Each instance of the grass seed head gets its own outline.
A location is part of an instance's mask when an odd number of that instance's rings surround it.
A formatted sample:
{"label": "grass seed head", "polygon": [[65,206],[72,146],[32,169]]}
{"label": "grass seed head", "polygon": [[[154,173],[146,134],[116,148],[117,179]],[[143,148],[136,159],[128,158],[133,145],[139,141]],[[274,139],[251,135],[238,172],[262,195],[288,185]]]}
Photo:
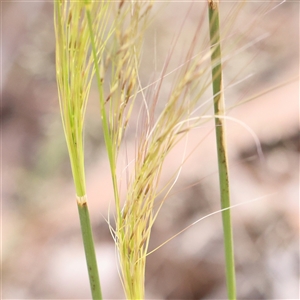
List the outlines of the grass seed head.
{"label": "grass seed head", "polygon": [[56,73],[59,96],[59,100],[63,126],[68,148],[77,195],[80,196],[85,196],[84,161],[83,138],[83,130],[86,107],[92,80],[95,71],[93,61],[91,54],[91,43],[87,20],[85,14],[85,9],[91,9],[95,17],[93,25],[100,30],[95,32],[95,39],[100,52],[104,50],[103,42],[102,40],[106,26],[107,20],[107,11],[109,7],[104,3],[85,1],[81,2],[75,1],[60,1],[55,3],[54,19],[56,43]]}

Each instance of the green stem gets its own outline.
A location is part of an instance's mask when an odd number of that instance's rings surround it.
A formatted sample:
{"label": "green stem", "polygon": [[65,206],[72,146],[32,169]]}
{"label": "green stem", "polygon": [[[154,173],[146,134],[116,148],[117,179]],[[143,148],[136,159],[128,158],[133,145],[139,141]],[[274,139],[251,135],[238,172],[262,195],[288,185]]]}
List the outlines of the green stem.
{"label": "green stem", "polygon": [[94,60],[95,70],[97,82],[100,98],[100,111],[103,130],[104,139],[108,155],[111,172],[113,187],[114,194],[116,202],[116,207],[118,216],[117,219],[119,222],[121,219],[121,209],[119,197],[117,179],[115,169],[116,171],[115,158],[115,154],[110,133],[107,116],[105,108],[105,104],[103,92],[103,78],[101,77],[100,70],[98,63],[99,59],[98,59],[96,46],[94,38],[92,20],[90,11],[87,7],[86,12],[90,35],[92,51]]}
{"label": "green stem", "polygon": [[88,208],[86,200],[86,196],[82,197],[78,197],[77,200],[78,209],[80,220],[82,234],[83,240],[86,259],[89,277],[91,291],[93,300],[103,300],[102,295],[99,277],[96,257],[93,238]]}
{"label": "green stem", "polygon": [[[225,142],[225,130],[223,117],[225,113],[225,107],[224,103],[222,69],[220,39],[219,12],[218,2],[213,0],[209,0],[209,18],[210,40],[212,50],[211,54],[212,72],[212,81],[214,100],[215,121],[217,150],[218,154],[219,178],[220,183],[221,205],[222,209],[230,207],[230,203],[229,180],[228,171],[227,150]],[[222,211],[223,230],[225,250],[226,270],[227,291],[229,300],[236,300],[236,295],[235,268],[234,257],[233,237],[231,221],[230,209]]]}
{"label": "green stem", "polygon": [[96,256],[94,243],[87,202],[86,190],[85,185],[85,177],[83,155],[83,149],[81,155],[80,155],[72,151],[71,159],[71,163],[74,182],[76,190],[77,197],[77,203],[80,221],[81,230],[83,241],[89,278],[91,291],[93,300],[103,300],[102,295],[99,276]]}

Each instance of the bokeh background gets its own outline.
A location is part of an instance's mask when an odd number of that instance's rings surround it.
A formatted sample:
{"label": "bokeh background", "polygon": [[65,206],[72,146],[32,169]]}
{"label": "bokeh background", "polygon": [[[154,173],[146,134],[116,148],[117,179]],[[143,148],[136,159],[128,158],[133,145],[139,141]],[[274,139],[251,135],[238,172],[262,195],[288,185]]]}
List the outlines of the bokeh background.
{"label": "bokeh background", "polygon": [[[235,14],[234,8],[237,3],[221,1],[222,27],[232,29],[224,33],[226,99],[228,107],[234,107],[227,114],[246,124],[254,131],[262,146],[264,157],[259,159],[253,136],[239,123],[227,121],[229,152],[230,156],[232,204],[244,204],[232,210],[235,245],[238,294],[238,299],[299,299],[299,78],[299,1],[286,1],[280,5],[278,1],[260,2],[249,2]],[[2,299],[90,299],[90,293],[69,162],[60,119],[55,74],[55,45],[53,23],[53,3],[49,1],[1,1],[2,36],[1,87],[2,157],[1,226]],[[193,226],[148,257],[146,299],[226,299],[221,214],[215,214]],[[213,123],[209,122],[190,133],[188,139],[188,151],[195,150],[184,166],[179,180],[165,203],[153,229],[150,250],[199,219],[219,209],[218,181]],[[116,253],[106,222],[113,199],[109,169],[102,136],[96,86],[92,88],[86,119],[85,140],[87,187],[104,299],[124,299],[118,273]],[[204,45],[208,38],[205,1],[191,5],[191,1],[171,2],[158,4],[154,19],[147,33],[141,67],[142,82],[146,85],[160,72],[174,38],[180,36],[169,68],[174,68],[182,63],[183,54],[200,19],[205,18],[200,33]],[[183,145],[179,144],[167,160],[162,178],[162,184],[177,170],[176,162],[182,159]],[[163,92],[167,96],[173,80],[171,76],[164,81]],[[128,150],[134,143],[134,125],[127,137]],[[235,104],[254,95],[255,100],[239,105]]]}

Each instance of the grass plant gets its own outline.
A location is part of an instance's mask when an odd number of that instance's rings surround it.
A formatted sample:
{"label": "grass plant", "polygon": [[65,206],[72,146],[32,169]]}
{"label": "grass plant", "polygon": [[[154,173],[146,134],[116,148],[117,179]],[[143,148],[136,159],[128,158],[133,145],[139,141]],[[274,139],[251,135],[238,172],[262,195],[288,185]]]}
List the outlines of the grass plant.
{"label": "grass plant", "polygon": [[[118,188],[117,167],[118,154],[124,133],[130,118],[137,92],[140,86],[138,74],[139,70],[140,56],[143,39],[143,34],[148,21],[148,17],[152,6],[152,2],[135,1],[131,2],[120,1],[117,7],[113,25],[114,31],[110,42],[106,49],[106,55],[100,58],[94,42],[94,33],[92,25],[91,11],[87,10],[87,15],[92,43],[98,86],[100,97],[100,110],[106,147],[108,154],[110,165],[115,198],[116,210],[116,228],[113,234],[116,244],[120,261],[121,275],[122,282],[127,299],[144,299],[145,245],[149,240],[145,237],[146,226],[148,215],[138,216],[134,211],[127,214],[122,210]],[[104,85],[108,79],[106,74],[110,72],[109,89],[109,94],[105,97]],[[134,222],[140,218],[142,218],[138,223]]]}
{"label": "grass plant", "polygon": [[[171,47],[169,55],[157,83],[151,99],[147,99],[143,92],[139,77],[139,69],[144,31],[149,21],[152,2],[142,1],[127,2],[121,1],[115,11],[113,33],[103,56],[99,55],[94,40],[94,33],[92,25],[91,10],[87,8],[87,15],[95,64],[100,100],[100,109],[105,141],[111,168],[112,179],[114,188],[116,211],[116,228],[112,230],[119,256],[122,282],[127,299],[144,299],[145,269],[152,226],[156,218],[163,201],[156,206],[155,200],[161,191],[157,188],[166,156],[179,141],[193,128],[199,124],[201,118],[192,116],[203,94],[210,85],[207,80],[200,84],[200,79],[209,74],[209,49],[195,59],[195,52],[199,53],[198,34],[203,18],[199,23],[186,54],[182,68],[177,72],[176,81],[173,86],[164,108],[155,119],[156,104],[161,98],[160,94],[161,88],[176,42]],[[135,155],[132,174],[128,175],[125,200],[121,202],[117,172],[118,154],[135,101],[138,96],[143,108],[141,121],[137,126],[143,129],[137,133]],[[164,189],[168,193],[175,182],[178,174],[174,174],[169,183]],[[109,92],[105,97],[105,84],[109,82]]]}
{"label": "grass plant", "polygon": [[[113,233],[118,251],[123,285],[127,299],[144,299],[145,268],[151,230],[158,211],[154,212],[154,204],[158,193],[158,184],[165,158],[177,142],[193,127],[191,114],[208,85],[198,88],[198,80],[206,71],[201,65],[208,57],[203,57],[199,60],[192,60],[197,38],[197,29],[186,56],[185,65],[181,70],[165,107],[156,120],[154,120],[155,105],[159,99],[160,88],[167,68],[168,60],[162,73],[150,108],[144,95],[140,96],[144,106],[144,118],[141,125],[143,129],[136,144],[136,154],[133,173],[128,180],[127,192],[124,204],[120,202],[120,193],[118,188],[117,165],[119,149],[137,96],[142,87],[139,80],[139,68],[144,31],[149,21],[149,14],[152,6],[151,2],[138,1],[130,2],[120,1],[119,5],[91,1],[79,2],[58,1],[55,5],[55,16],[57,47],[57,76],[63,124],[67,142],[76,191],[78,207],[93,299],[102,299],[87,203],[84,169],[83,128],[85,111],[92,78],[96,70],[100,101],[100,109],[105,141],[111,168],[116,207],[116,228]],[[214,94],[220,94],[216,87],[221,75],[219,64],[213,71]],[[110,74],[109,85],[109,93],[105,97],[105,84],[108,79],[106,74]],[[115,16],[113,21],[109,20],[109,12],[115,11]],[[216,46],[213,59],[220,59]],[[111,29],[107,29],[110,21]],[[218,118],[216,122],[222,122]]]}
{"label": "grass plant", "polygon": [[[89,33],[87,20],[85,16],[86,3],[82,1],[71,1],[59,0],[54,2],[54,17],[56,44],[56,73],[61,114],[63,126],[69,154],[72,172],[76,191],[76,196],[85,253],[91,291],[93,299],[102,299],[102,295],[98,272],[96,257],[87,201],[85,178],[83,129],[86,107],[93,76],[95,72],[93,58],[91,54],[91,42]],[[107,19],[107,5],[97,2],[89,4],[92,8],[94,18],[93,25],[98,29],[95,36],[97,45],[98,53],[104,50],[103,40],[103,33],[105,32]]]}
{"label": "grass plant", "polygon": [[[224,93],[222,73],[222,60],[218,1],[208,0],[210,42],[204,47],[199,41],[199,32],[202,28],[204,17],[200,20],[184,57],[184,62],[175,72],[174,81],[164,107],[158,112],[157,103],[162,100],[162,85],[169,71],[168,69],[177,40],[174,41],[158,79],[152,84],[152,93],[146,93],[140,78],[140,69],[145,32],[152,19],[153,1],[68,1],[60,0],[55,2],[56,65],[61,113],[76,191],[76,196],[93,299],[102,299],[91,227],[87,203],[84,167],[83,129],[86,106],[93,76],[97,79],[103,133],[110,166],[115,200],[115,226],[109,224],[116,246],[120,264],[120,275],[125,294],[127,299],[145,299],[145,271],[147,255],[159,248],[149,252],[149,244],[152,227],[163,203],[176,182],[185,159],[184,155],[176,173],[171,175],[167,184],[161,189],[159,183],[166,157],[178,142],[182,140],[192,129],[207,121],[207,107],[197,114],[205,103],[201,103],[203,95],[212,84],[213,91],[214,114],[215,124],[218,158],[222,216],[223,220],[228,298],[236,300],[234,256],[230,206],[228,164],[224,124],[225,116]],[[135,143],[135,155],[131,165],[127,165],[127,180],[123,199],[121,188],[122,177],[118,173],[119,156],[125,137],[126,130],[131,122],[132,113],[138,107],[139,113]],[[155,199],[163,194],[161,202]]]}

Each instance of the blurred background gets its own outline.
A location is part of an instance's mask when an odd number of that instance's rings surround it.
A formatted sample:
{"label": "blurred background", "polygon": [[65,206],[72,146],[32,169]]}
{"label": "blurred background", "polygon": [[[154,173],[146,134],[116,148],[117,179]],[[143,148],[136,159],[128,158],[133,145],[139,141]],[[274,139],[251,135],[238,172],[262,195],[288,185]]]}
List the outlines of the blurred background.
{"label": "blurred background", "polygon": [[[259,158],[253,136],[240,123],[227,121],[232,204],[242,204],[232,210],[235,247],[238,299],[298,299],[299,295],[299,96],[299,58],[299,2],[293,1],[245,4],[236,14],[235,3],[222,1],[221,10],[223,28],[232,28],[224,34],[223,44],[226,61],[224,70],[227,106],[232,108],[227,115],[243,122],[254,131],[260,142],[265,157]],[[2,269],[2,299],[90,299],[90,293],[69,161],[61,124],[55,75],[55,44],[53,22],[53,3],[46,1],[31,2],[25,1],[12,2],[1,1],[2,32],[1,124],[2,128],[2,207],[1,211],[2,231],[1,249]],[[226,299],[221,214],[216,214],[193,226],[148,257],[146,283],[146,299]],[[188,151],[195,150],[184,166],[179,180],[167,200],[153,228],[150,250],[199,219],[219,209],[218,181],[213,123],[208,123],[190,133],[188,139]],[[113,200],[109,169],[102,136],[96,86],[91,91],[86,120],[85,139],[87,187],[104,299],[124,299],[119,278],[115,248],[106,223],[110,204]],[[147,85],[161,70],[174,37],[179,36],[170,69],[181,64],[184,50],[200,19],[204,18],[200,33],[204,44],[208,39],[205,1],[192,4],[189,0],[181,3],[158,4],[154,19],[147,33],[141,67],[141,79]],[[165,163],[162,184],[177,170],[174,162],[182,160],[184,142],[174,149]],[[173,79],[165,78],[162,93],[168,96]],[[135,127],[131,127],[128,135],[127,146],[133,148]],[[254,100],[238,106],[234,105],[253,96]]]}

